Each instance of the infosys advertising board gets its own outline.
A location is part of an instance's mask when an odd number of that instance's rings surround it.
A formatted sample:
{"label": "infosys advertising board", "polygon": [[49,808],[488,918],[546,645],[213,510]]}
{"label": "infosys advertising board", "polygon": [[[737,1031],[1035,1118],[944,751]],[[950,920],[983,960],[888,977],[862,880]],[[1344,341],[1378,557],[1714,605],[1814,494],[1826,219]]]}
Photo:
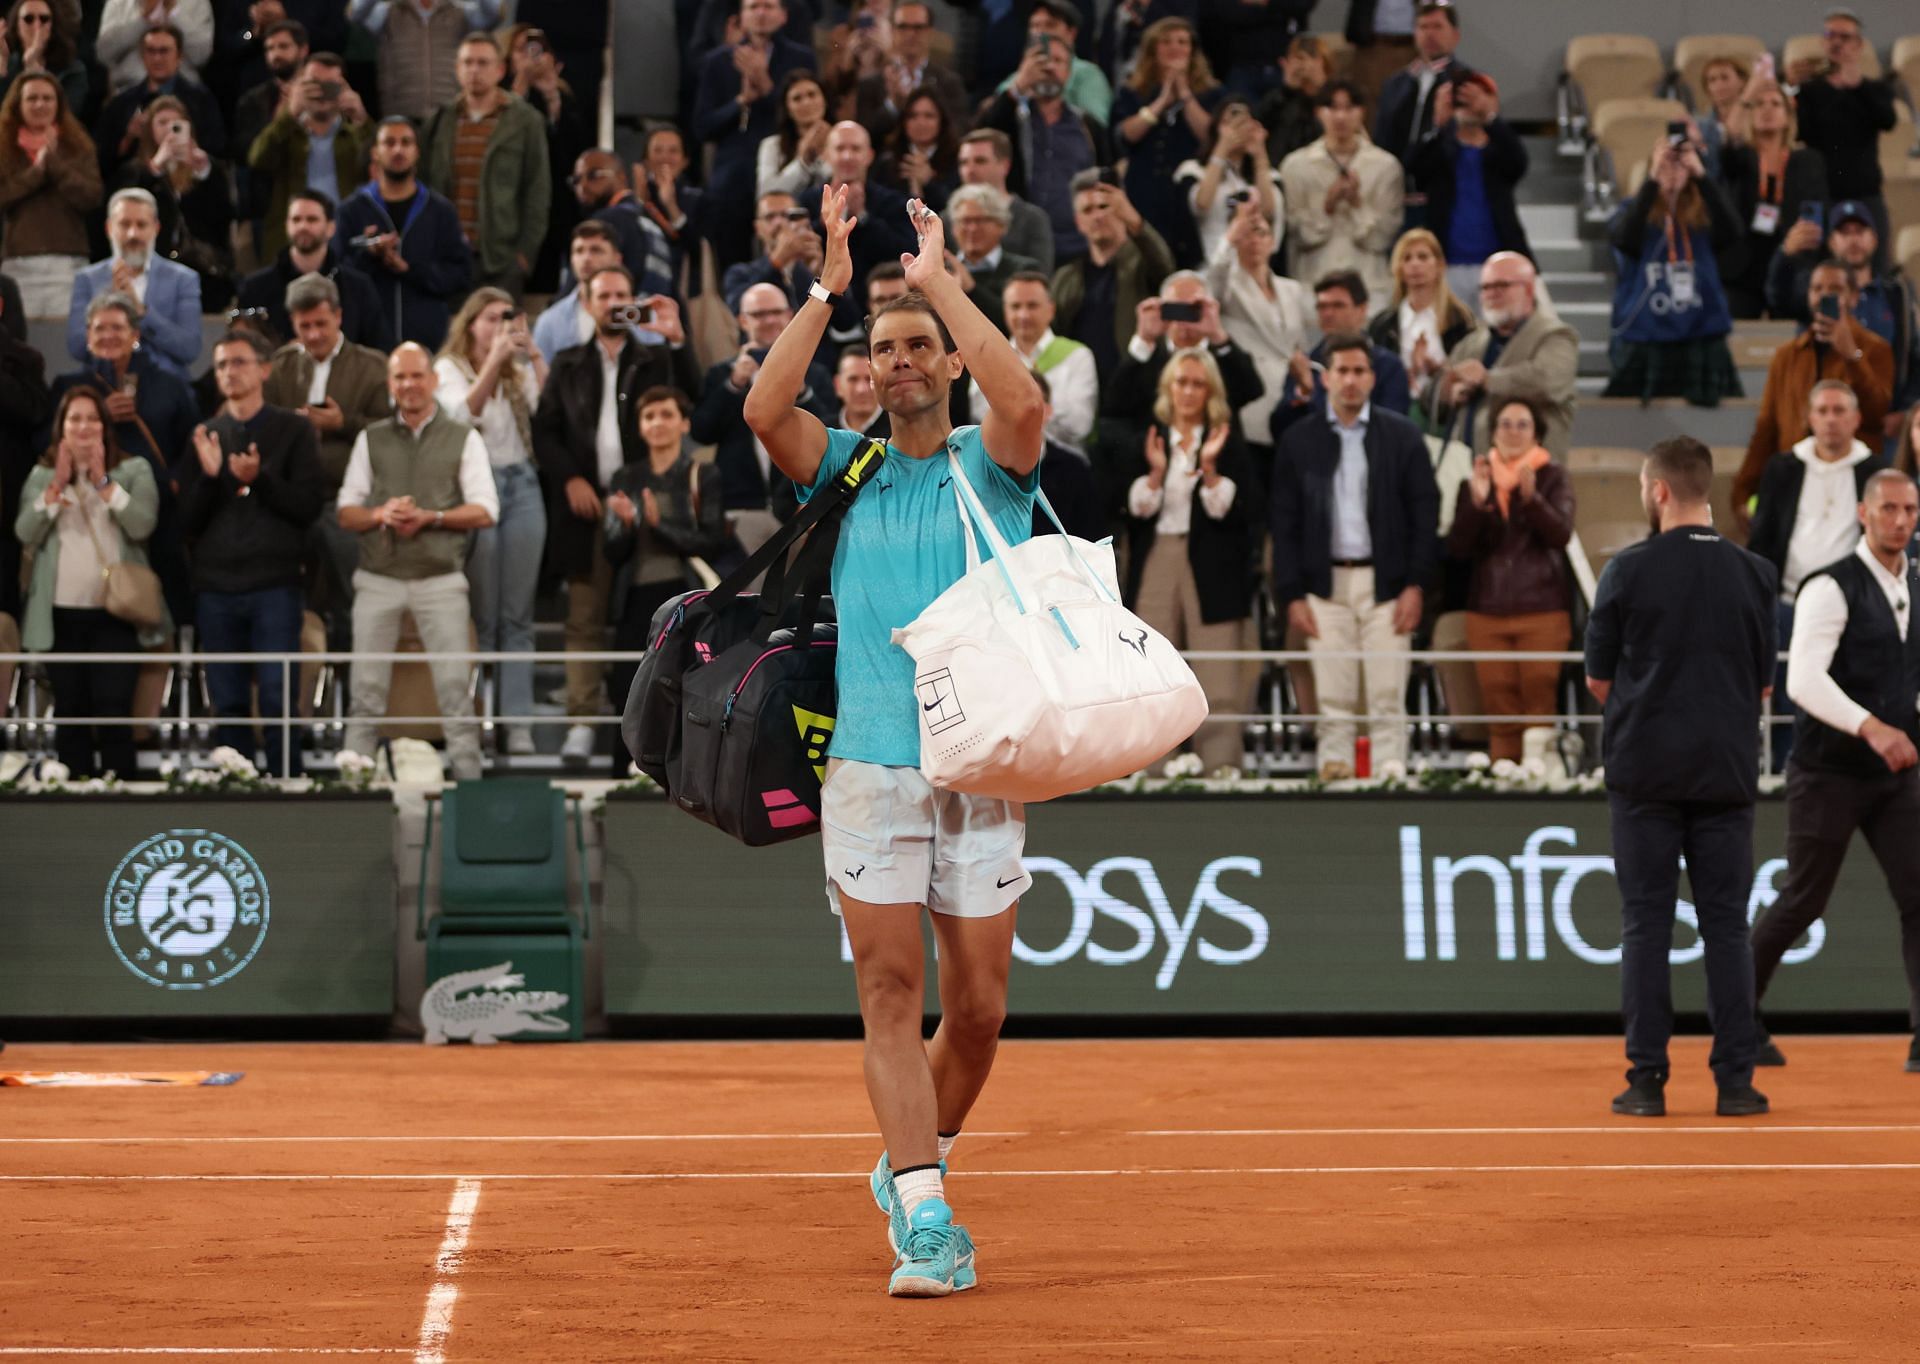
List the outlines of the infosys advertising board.
{"label": "infosys advertising board", "polygon": [[[1618,1011],[1620,920],[1605,801],[1597,798],[1454,797],[1137,797],[1069,799],[1030,808],[1025,862],[1035,884],[1019,905],[1009,1007],[1023,1015],[1605,1014]],[[658,801],[620,800],[607,804],[606,1004],[614,1017],[856,1014],[850,952],[825,900],[818,840],[748,851]],[[1904,1011],[1906,1000],[1894,908],[1864,844],[1849,856],[1827,918],[1791,951],[1767,998],[1771,1017],[1806,1011]],[[1749,915],[1774,902],[1785,882],[1783,803],[1759,805]],[[1702,947],[1683,877],[1671,955],[1677,1008],[1704,1009]]]}

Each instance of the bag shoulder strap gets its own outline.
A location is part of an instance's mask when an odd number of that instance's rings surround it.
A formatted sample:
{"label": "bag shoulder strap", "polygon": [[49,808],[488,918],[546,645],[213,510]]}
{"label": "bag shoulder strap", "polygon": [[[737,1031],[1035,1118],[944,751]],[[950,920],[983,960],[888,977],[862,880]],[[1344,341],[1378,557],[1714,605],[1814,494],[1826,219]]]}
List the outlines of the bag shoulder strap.
{"label": "bag shoulder strap", "polygon": [[[886,441],[875,438],[849,462],[848,468],[830,480],[804,506],[709,594],[708,604],[717,606],[736,596],[764,572],[770,575],[762,595],[770,599],[764,605],[773,612],[804,585],[787,572],[787,553],[800,538],[830,518],[837,520],[880,468],[886,456]],[[768,572],[779,565],[777,577]]]}
{"label": "bag shoulder strap", "polygon": [[[101,568],[102,576],[106,577],[121,560],[119,558],[109,559],[89,511],[84,502],[84,494],[77,494],[76,509],[79,513],[82,524],[94,546]],[[70,484],[69,487],[79,487],[84,485]],[[98,491],[93,489],[95,497],[99,497]],[[105,498],[100,498],[104,505]]]}

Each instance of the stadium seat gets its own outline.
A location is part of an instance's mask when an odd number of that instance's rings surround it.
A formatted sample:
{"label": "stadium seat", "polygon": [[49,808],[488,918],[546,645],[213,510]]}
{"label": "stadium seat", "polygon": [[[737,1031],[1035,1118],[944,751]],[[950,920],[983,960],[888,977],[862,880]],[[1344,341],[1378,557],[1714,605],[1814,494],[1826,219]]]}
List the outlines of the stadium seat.
{"label": "stadium seat", "polygon": [[1903,177],[1920,169],[1920,162],[1912,157],[1916,133],[1913,114],[1904,101],[1895,100],[1896,122],[1894,128],[1882,133],[1879,140],[1879,160],[1883,174],[1888,178]]}
{"label": "stadium seat", "polygon": [[1350,76],[1354,47],[1341,31],[1314,33],[1329,58],[1330,78],[1344,78]]}
{"label": "stadium seat", "polygon": [[[1434,660],[1431,664],[1444,710],[1449,716],[1484,714],[1476,667],[1472,662]],[[1440,615],[1434,623],[1430,647],[1435,652],[1463,651],[1468,649],[1465,611],[1452,611]],[[1483,743],[1488,737],[1488,727],[1481,722],[1454,724],[1453,733],[1455,740]]]}
{"label": "stadium seat", "polygon": [[1675,47],[1673,68],[1695,111],[1705,111],[1710,104],[1701,81],[1703,69],[1709,61],[1719,58],[1734,58],[1751,70],[1755,60],[1766,50],[1763,41],[1753,34],[1694,34],[1681,38]]}
{"label": "stadium seat", "polygon": [[1883,193],[1889,212],[1890,235],[1897,241],[1902,231],[1920,224],[1920,165],[1915,165],[1898,177],[1890,176],[1884,182]]}
{"label": "stadium seat", "polygon": [[[1821,34],[1796,35],[1788,39],[1783,47],[1780,66],[1783,76],[1799,59],[1811,59],[1817,62],[1825,62],[1825,44]],[[1883,76],[1884,70],[1870,38],[1863,46],[1862,73],[1867,79],[1877,79]]]}
{"label": "stadium seat", "polygon": [[1920,276],[1920,221],[1900,228],[1897,233],[1894,257],[1909,278]]}
{"label": "stadium seat", "polygon": [[[432,716],[439,712],[438,702],[429,665],[422,663],[395,663],[392,670],[386,714],[390,716]],[[431,742],[442,737],[442,728],[438,723],[421,724],[386,723],[380,726],[379,734],[384,738],[415,738]],[[416,624],[409,613],[406,618],[394,653],[421,653],[424,649]],[[470,624],[468,648],[478,648],[477,631]],[[477,689],[475,681],[469,680],[470,700]],[[478,679],[477,664],[473,670],[473,678]]]}
{"label": "stadium seat", "polygon": [[1890,66],[1894,74],[1904,86],[1909,103],[1920,101],[1920,33],[1899,38],[1892,44]]}
{"label": "stadium seat", "polygon": [[1657,44],[1650,38],[1633,34],[1591,34],[1573,38],[1566,49],[1565,72],[1581,94],[1590,113],[1595,113],[1610,101],[1618,99],[1650,98],[1656,95],[1667,72]]}
{"label": "stadium seat", "polygon": [[566,1003],[543,1012],[567,1019],[567,1029],[544,1029],[526,1035],[544,1040],[579,1040],[585,1008],[582,944],[590,933],[583,826],[574,810],[583,902],[578,920],[570,911],[566,794],[542,779],[512,778],[456,783],[441,796],[438,913],[427,918],[428,868],[434,830],[430,804],[426,826],[416,930],[427,941],[427,981],[509,963],[529,991],[558,991]]}
{"label": "stadium seat", "polygon": [[1635,174],[1637,169],[1643,173],[1655,148],[1666,135],[1667,123],[1686,118],[1686,108],[1677,100],[1647,97],[1612,99],[1596,108],[1591,123],[1594,138],[1611,158],[1615,182],[1624,194],[1634,192],[1641,177]]}

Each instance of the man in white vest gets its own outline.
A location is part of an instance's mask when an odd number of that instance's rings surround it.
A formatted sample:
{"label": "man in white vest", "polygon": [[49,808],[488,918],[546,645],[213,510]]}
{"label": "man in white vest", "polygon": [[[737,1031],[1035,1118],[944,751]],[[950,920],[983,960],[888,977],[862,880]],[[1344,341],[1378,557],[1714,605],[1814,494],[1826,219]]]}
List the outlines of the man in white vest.
{"label": "man in white vest", "polygon": [[[471,611],[464,565],[470,532],[494,525],[500,511],[487,451],[477,432],[443,413],[435,398],[437,379],[429,351],[409,341],[392,352],[386,373],[396,415],[365,427],[353,446],[338,498],[340,527],[360,535],[360,567],[354,576],[353,635],[357,653],[390,655],[399,643],[401,616],[411,613],[428,655],[457,655],[469,652]],[[429,663],[455,778],[464,781],[482,776],[479,742],[468,696],[469,662],[447,657]],[[344,746],[369,757],[373,755],[377,720],[386,713],[392,663],[381,658],[356,658],[352,666],[350,715]]]}

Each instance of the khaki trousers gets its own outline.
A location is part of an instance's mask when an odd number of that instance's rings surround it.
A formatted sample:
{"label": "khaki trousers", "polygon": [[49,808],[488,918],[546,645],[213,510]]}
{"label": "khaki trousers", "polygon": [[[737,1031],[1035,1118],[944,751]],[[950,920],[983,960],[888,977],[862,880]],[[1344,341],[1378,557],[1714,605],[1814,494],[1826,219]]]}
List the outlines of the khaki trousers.
{"label": "khaki trousers", "polygon": [[[1480,660],[1475,663],[1484,715],[1548,716],[1556,710],[1555,693],[1562,670],[1561,663],[1538,661]],[[1467,646],[1472,651],[1540,652],[1566,649],[1570,638],[1571,618],[1567,611],[1498,616],[1468,611],[1465,622]],[[1523,750],[1523,722],[1490,723],[1489,757],[1520,762]]]}
{"label": "khaki trousers", "polygon": [[[1149,551],[1135,608],[1136,614],[1181,650],[1236,650],[1244,647],[1245,619],[1208,624],[1202,622],[1196,581],[1188,557],[1188,537],[1158,535]],[[1204,691],[1211,713],[1243,713],[1252,686],[1248,665],[1233,661],[1194,661],[1191,666]],[[1244,750],[1243,725],[1237,721],[1209,721],[1203,724],[1190,743],[1209,774],[1221,767],[1240,768]]]}
{"label": "khaki trousers", "polygon": [[[403,615],[412,614],[425,653],[462,654],[471,648],[471,615],[468,583],[463,572],[407,581],[362,570],[354,573],[353,636],[356,651],[385,654],[397,650]],[[469,692],[472,664],[454,658],[429,664],[445,732],[448,757],[456,780],[480,779],[482,760]],[[393,663],[356,657],[351,670],[350,715],[344,737],[345,748],[369,757],[374,755],[378,720],[386,714]]]}
{"label": "khaki trousers", "polygon": [[1418,54],[1411,38],[1377,38],[1370,43],[1353,51],[1348,77],[1364,92],[1369,116],[1378,109],[1380,93],[1388,80],[1411,63]]}
{"label": "khaki trousers", "polygon": [[1393,601],[1375,602],[1373,568],[1333,568],[1331,598],[1306,597],[1318,627],[1318,637],[1308,639],[1309,653],[1361,651],[1373,656],[1365,659],[1315,657],[1312,662],[1319,714],[1317,757],[1321,766],[1336,760],[1352,765],[1362,697],[1368,717],[1372,769],[1376,776],[1387,762],[1406,763],[1408,747],[1404,705],[1410,667],[1410,635],[1396,634],[1392,627]]}
{"label": "khaki trousers", "polygon": [[[604,526],[596,522],[590,576],[567,579],[567,612],[565,624],[565,650],[570,651],[595,652],[607,650],[608,624],[607,617],[613,572],[604,552]],[[577,720],[600,716],[602,710],[603,682],[608,666],[604,661],[568,660],[565,665],[567,715]]]}

